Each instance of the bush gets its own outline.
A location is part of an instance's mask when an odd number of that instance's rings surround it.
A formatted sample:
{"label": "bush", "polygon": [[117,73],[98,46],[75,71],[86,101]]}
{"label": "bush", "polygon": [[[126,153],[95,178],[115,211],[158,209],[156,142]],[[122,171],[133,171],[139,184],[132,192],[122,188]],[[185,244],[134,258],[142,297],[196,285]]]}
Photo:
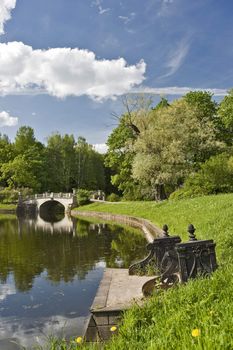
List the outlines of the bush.
{"label": "bush", "polygon": [[170,199],[178,199],[203,195],[204,195],[233,192],[233,156],[227,153],[223,153],[212,157],[203,164],[201,165],[201,169],[196,173],[189,176],[186,180],[182,189],[180,189],[171,194]]}
{"label": "bush", "polygon": [[117,202],[121,200],[121,197],[118,195],[114,193],[111,193],[111,194],[107,196],[107,201],[112,202]]}
{"label": "bush", "polygon": [[6,204],[10,204],[14,203],[14,204],[18,202],[19,192],[20,192],[23,198],[25,198],[33,194],[33,190],[29,188],[12,189],[8,187],[0,189],[0,202]]}
{"label": "bush", "polygon": [[86,205],[84,204],[89,204],[90,202],[90,195],[91,195],[90,191],[83,189],[79,189],[77,192],[77,202],[79,206]]}

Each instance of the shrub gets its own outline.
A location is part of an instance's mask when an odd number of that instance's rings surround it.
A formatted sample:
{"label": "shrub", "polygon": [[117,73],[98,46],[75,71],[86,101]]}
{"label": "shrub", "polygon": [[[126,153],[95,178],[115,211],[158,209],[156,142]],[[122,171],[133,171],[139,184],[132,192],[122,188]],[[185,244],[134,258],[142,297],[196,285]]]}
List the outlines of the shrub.
{"label": "shrub", "polygon": [[17,203],[19,195],[19,191],[20,192],[23,198],[24,198],[33,194],[33,190],[29,188],[12,189],[8,187],[0,189],[0,202],[6,204]]}
{"label": "shrub", "polygon": [[233,192],[233,157],[227,153],[223,153],[212,157],[203,164],[201,165],[201,169],[196,173],[189,176],[186,180],[184,184],[183,188],[176,191],[169,197],[172,199],[177,199],[196,196],[213,194]]}
{"label": "shrub", "polygon": [[79,206],[86,205],[84,204],[89,204],[90,202],[90,191],[83,189],[79,189],[77,192],[77,202]]}
{"label": "shrub", "polygon": [[111,194],[107,196],[107,201],[112,202],[117,202],[121,200],[121,197],[118,195],[114,193],[111,193]]}

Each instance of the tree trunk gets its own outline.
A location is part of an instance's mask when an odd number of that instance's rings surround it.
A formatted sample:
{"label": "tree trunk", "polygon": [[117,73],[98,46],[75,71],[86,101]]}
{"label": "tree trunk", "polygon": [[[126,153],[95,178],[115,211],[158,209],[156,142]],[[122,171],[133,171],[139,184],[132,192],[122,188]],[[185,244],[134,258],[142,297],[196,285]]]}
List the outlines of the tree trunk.
{"label": "tree trunk", "polygon": [[161,201],[167,199],[166,193],[165,190],[164,184],[156,184],[155,189],[155,200],[157,201]]}

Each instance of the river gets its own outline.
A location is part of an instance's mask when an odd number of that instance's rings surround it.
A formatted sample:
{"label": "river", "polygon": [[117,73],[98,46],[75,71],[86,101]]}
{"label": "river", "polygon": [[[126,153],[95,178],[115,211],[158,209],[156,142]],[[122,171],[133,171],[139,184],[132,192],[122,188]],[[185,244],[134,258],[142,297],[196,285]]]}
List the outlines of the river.
{"label": "river", "polygon": [[18,218],[13,215],[0,215],[0,350],[11,350],[20,349],[20,345],[29,348],[34,345],[43,345],[50,336],[71,338],[82,335],[85,323],[89,314],[89,310],[95,295],[105,267],[127,267],[134,261],[145,256],[146,252],[145,248],[146,242],[145,238],[139,230],[120,226],[89,222],[85,220],[79,220],[66,216],[55,218]]}

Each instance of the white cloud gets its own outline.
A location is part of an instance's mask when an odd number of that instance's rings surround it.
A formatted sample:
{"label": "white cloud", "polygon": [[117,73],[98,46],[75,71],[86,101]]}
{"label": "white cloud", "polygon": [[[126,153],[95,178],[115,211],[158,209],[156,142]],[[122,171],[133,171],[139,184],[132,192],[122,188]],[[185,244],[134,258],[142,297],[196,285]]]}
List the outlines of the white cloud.
{"label": "white cloud", "polygon": [[190,45],[190,42],[186,39],[182,39],[184,40],[181,40],[175,49],[170,53],[166,66],[170,70],[162,77],[167,77],[172,75],[180,68],[184,61],[188,53]]}
{"label": "white cloud", "polygon": [[13,349],[16,348],[10,344],[14,343],[18,344],[17,349],[22,347],[29,348],[39,346],[44,348],[48,341],[48,336],[52,336],[56,337],[61,338],[66,334],[67,338],[71,337],[75,334],[83,334],[88,318],[83,316],[77,317],[68,317],[61,315],[55,315],[51,317],[41,317],[37,318],[23,317],[19,318],[15,317],[0,317],[0,339],[6,344],[6,348]]}
{"label": "white cloud", "polygon": [[46,93],[60,98],[64,98],[71,95],[76,96],[86,95],[94,99],[100,100],[106,98],[112,98],[123,94],[131,90],[131,88],[141,83],[144,79],[144,75],[146,68],[146,63],[142,60],[137,64],[128,66],[126,61],[122,58],[111,60],[104,59],[98,60],[93,52],[87,50],[75,48],[58,48],[43,50],[35,50],[30,46],[26,45],[21,42],[11,42],[7,43],[0,43],[0,95],[13,94]]}
{"label": "white cloud", "polygon": [[0,35],[3,34],[4,34],[4,26],[5,22],[11,18],[11,10],[13,10],[15,8],[16,4],[16,0],[0,0]]}
{"label": "white cloud", "polygon": [[1,111],[3,112],[0,112],[0,127],[7,126],[14,126],[18,124],[18,119],[17,117],[9,116],[11,115],[7,112],[5,111]]}
{"label": "white cloud", "polygon": [[107,152],[108,148],[108,147],[105,143],[103,144],[94,144],[93,146],[96,151],[102,154],[105,154]]}
{"label": "white cloud", "polygon": [[16,290],[14,285],[11,283],[4,283],[6,284],[1,284],[0,287],[0,301],[3,301],[8,295],[12,295],[16,294]]}
{"label": "white cloud", "polygon": [[146,87],[140,86],[142,87],[132,89],[131,93],[145,94],[166,95],[184,95],[191,91],[206,91],[212,93],[216,96],[224,96],[228,93],[228,89],[210,88],[203,88],[183,87],[160,87],[156,88]]}
{"label": "white cloud", "polygon": [[157,14],[158,17],[166,17],[170,16],[173,12],[174,10],[174,6],[171,5],[174,5],[174,1],[172,0],[161,0],[160,3],[160,8]]}
{"label": "white cloud", "polygon": [[103,8],[102,6],[102,2],[104,1],[100,0],[94,0],[92,4],[98,8],[98,11],[101,16],[103,14],[110,11],[110,8]]}
{"label": "white cloud", "polygon": [[133,20],[136,14],[133,12],[132,12],[128,15],[130,16],[118,16],[118,18],[124,22],[126,24],[127,24]]}

